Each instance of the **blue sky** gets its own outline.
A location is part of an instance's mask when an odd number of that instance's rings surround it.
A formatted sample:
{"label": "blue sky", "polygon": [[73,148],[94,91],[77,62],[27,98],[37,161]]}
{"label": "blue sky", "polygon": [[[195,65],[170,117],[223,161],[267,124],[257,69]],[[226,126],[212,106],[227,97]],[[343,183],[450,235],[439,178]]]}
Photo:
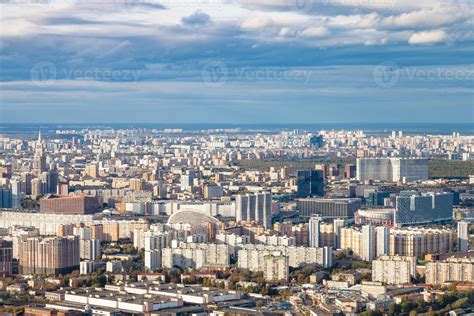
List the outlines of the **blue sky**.
{"label": "blue sky", "polygon": [[473,32],[474,0],[155,0],[0,0],[1,11],[0,46],[0,123],[68,122],[265,123],[372,122],[474,122],[474,36]]}

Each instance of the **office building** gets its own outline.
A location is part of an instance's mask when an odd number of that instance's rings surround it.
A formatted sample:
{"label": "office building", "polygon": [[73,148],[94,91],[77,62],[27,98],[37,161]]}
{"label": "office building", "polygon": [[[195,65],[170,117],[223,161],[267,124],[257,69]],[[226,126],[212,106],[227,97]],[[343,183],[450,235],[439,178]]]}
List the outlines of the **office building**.
{"label": "office building", "polygon": [[428,159],[418,158],[357,158],[357,180],[362,181],[373,180],[391,182],[409,182],[423,180],[428,180]]}
{"label": "office building", "polygon": [[322,170],[297,170],[297,191],[296,195],[300,198],[304,198],[312,196],[324,196],[324,176]]}
{"label": "office building", "polygon": [[453,216],[453,194],[449,192],[443,193],[421,193],[413,191],[406,191],[400,193],[396,198],[396,206],[394,216],[394,225],[398,226],[417,225],[437,222],[451,220]]}
{"label": "office building", "polygon": [[40,213],[59,214],[93,214],[97,212],[100,208],[97,197],[89,196],[63,196],[48,194],[40,200]]}
{"label": "office building", "polygon": [[11,190],[12,196],[12,207],[13,209],[17,209],[21,207],[22,196],[21,185],[21,181],[16,180],[12,180],[10,183]]}
{"label": "office building", "polygon": [[299,211],[301,216],[310,216],[318,214],[324,218],[350,218],[354,217],[354,212],[360,208],[361,204],[361,199],[333,199],[311,198],[301,199],[297,200],[297,208]]}
{"label": "office building", "polygon": [[389,198],[390,196],[390,192],[376,191],[374,192],[369,192],[368,196],[366,199],[366,204],[372,206],[384,206],[385,204],[385,199]]}
{"label": "office building", "polygon": [[12,192],[11,188],[2,188],[0,185],[0,208],[12,208],[13,204],[12,199]]}
{"label": "office building", "polygon": [[219,198],[223,196],[224,192],[223,188],[219,186],[215,185],[207,185],[204,187],[204,191],[203,194],[205,199],[210,199]]}

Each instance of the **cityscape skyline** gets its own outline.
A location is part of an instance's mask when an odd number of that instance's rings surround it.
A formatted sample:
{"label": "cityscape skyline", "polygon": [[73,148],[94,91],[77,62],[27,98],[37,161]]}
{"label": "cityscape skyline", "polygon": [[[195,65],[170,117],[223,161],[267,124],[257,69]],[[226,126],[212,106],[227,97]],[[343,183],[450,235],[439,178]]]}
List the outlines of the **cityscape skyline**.
{"label": "cityscape skyline", "polygon": [[474,315],[474,0],[0,0],[0,281],[0,315],[53,316],[265,315],[392,316]]}

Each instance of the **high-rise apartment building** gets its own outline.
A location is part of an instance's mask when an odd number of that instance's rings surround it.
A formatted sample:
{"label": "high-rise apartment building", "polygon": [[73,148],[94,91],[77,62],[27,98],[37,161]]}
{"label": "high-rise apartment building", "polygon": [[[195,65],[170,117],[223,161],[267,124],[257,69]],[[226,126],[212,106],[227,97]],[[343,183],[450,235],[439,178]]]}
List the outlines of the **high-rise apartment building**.
{"label": "high-rise apartment building", "polygon": [[422,257],[424,254],[443,253],[447,253],[454,247],[454,235],[451,230],[443,229],[434,229],[414,228],[412,229],[391,229],[390,236],[390,245],[389,247],[390,255],[396,255]]}
{"label": "high-rise apartment building", "polygon": [[370,225],[365,225],[363,226],[362,227],[362,253],[361,258],[366,261],[371,261],[375,258],[376,254],[376,242],[375,227]]}
{"label": "high-rise apartment building", "polygon": [[263,270],[265,279],[270,282],[287,281],[289,276],[289,262],[287,257],[283,255],[279,252],[275,252],[275,253],[264,256],[264,268]]}
{"label": "high-rise apartment building", "polygon": [[265,256],[272,255],[275,251],[279,252],[284,256],[288,257],[289,266],[294,267],[298,267],[311,264],[316,264],[325,267],[330,267],[332,264],[332,251],[330,251],[330,247],[319,248],[307,247],[294,247],[258,245],[242,245],[241,249],[238,252],[238,268],[247,269],[251,271],[263,271]]}
{"label": "high-rise apartment building", "polygon": [[343,219],[334,219],[333,222],[334,230],[333,228],[334,234],[334,246],[336,249],[340,249],[340,248],[341,240],[340,242],[341,237],[340,236],[341,232],[341,228],[344,227],[345,223],[345,220]]}
{"label": "high-rise apartment building", "polygon": [[264,193],[259,193],[240,195],[236,195],[236,221],[255,221],[266,228],[271,228],[272,213],[272,209],[271,205],[272,197],[271,193],[263,192]]}
{"label": "high-rise apartment building", "polygon": [[[178,243],[172,245],[172,247],[162,249],[162,268],[171,268],[175,266],[178,266],[185,269],[190,268],[198,269],[204,265],[208,264],[229,265],[230,254],[228,245],[224,244],[185,243]],[[178,241],[173,241],[174,243]]]}
{"label": "high-rise apartment building", "polygon": [[390,228],[385,226],[379,226],[375,228],[376,236],[376,257],[378,257],[384,255],[388,255],[390,252]]}
{"label": "high-rise apartment building", "polygon": [[319,243],[320,233],[320,225],[322,218],[317,216],[312,216],[309,221],[309,246],[312,247],[320,247],[320,241]]}
{"label": "high-rise apartment building", "polygon": [[415,276],[416,272],[416,257],[400,256],[384,256],[379,257],[375,260],[372,261],[372,281],[382,282],[386,284],[394,284],[394,285],[411,283],[411,278]]}
{"label": "high-rise apartment building", "polygon": [[8,276],[12,274],[13,266],[13,242],[11,241],[0,238],[0,277],[4,277]]}
{"label": "high-rise apartment building", "polygon": [[79,243],[80,245],[80,258],[84,260],[88,260],[93,261],[98,260],[100,256],[100,240],[90,239],[80,239]]}
{"label": "high-rise apartment building", "polygon": [[467,251],[469,248],[469,222],[465,221],[459,221],[457,224],[457,248],[459,252]]}
{"label": "high-rise apartment building", "polygon": [[56,275],[69,273],[79,268],[80,256],[80,250],[79,239],[76,237],[31,237],[19,242],[19,265],[21,274],[52,274]]}
{"label": "high-rise apartment building", "polygon": [[466,257],[460,258],[452,257],[444,260],[436,261],[428,261],[426,264],[426,269],[425,273],[427,285],[443,285],[447,282],[463,282],[472,283],[474,279],[474,257]]}

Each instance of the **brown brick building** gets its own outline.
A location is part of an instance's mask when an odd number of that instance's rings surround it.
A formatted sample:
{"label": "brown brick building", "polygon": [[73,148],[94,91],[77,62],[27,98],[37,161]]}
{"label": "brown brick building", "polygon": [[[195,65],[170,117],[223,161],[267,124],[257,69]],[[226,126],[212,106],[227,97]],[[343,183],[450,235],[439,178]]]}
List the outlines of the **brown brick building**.
{"label": "brown brick building", "polygon": [[92,214],[98,211],[100,207],[97,197],[89,196],[65,196],[49,194],[40,199],[40,213],[61,214]]}

